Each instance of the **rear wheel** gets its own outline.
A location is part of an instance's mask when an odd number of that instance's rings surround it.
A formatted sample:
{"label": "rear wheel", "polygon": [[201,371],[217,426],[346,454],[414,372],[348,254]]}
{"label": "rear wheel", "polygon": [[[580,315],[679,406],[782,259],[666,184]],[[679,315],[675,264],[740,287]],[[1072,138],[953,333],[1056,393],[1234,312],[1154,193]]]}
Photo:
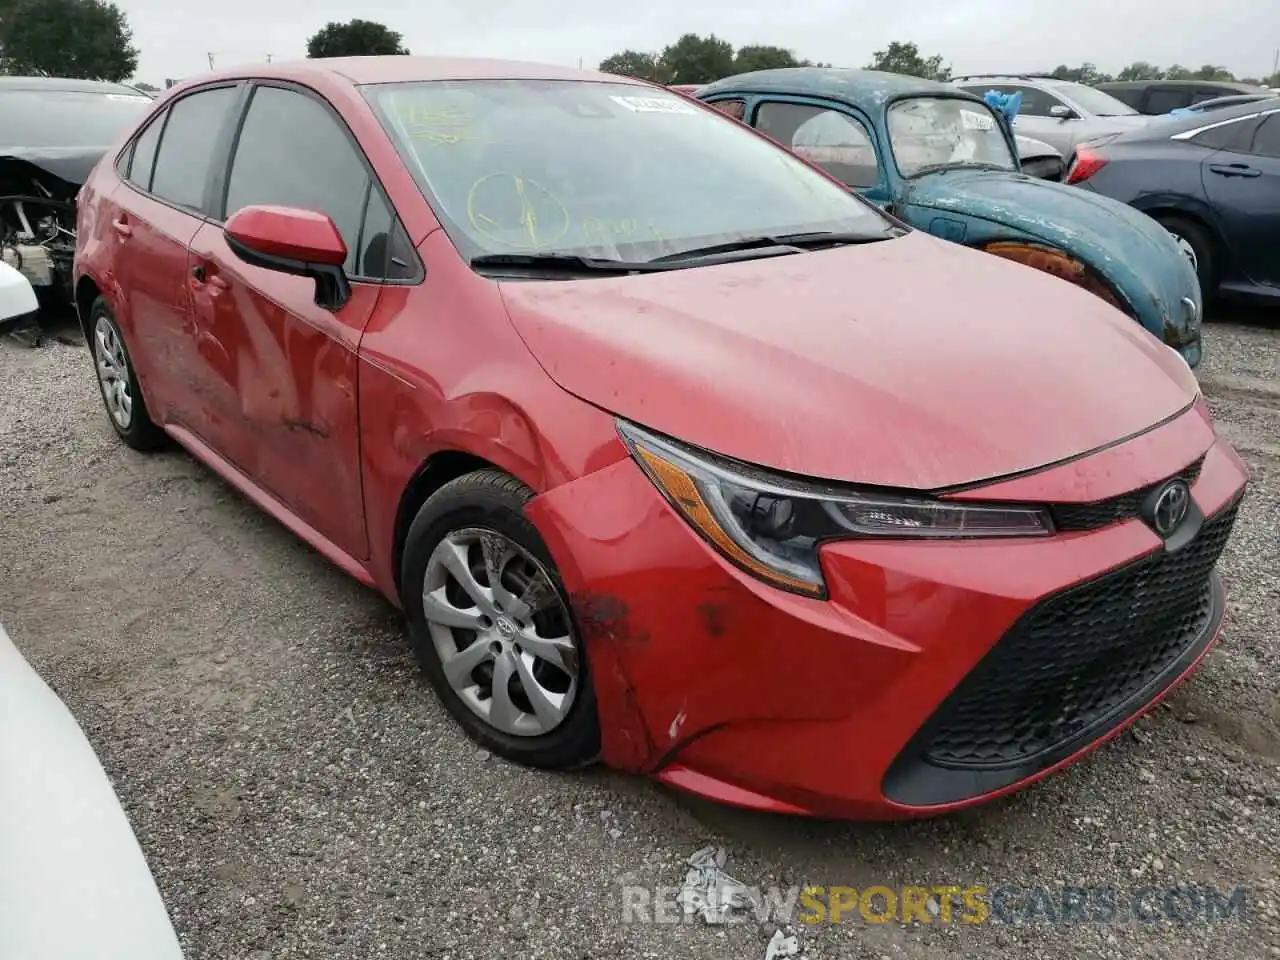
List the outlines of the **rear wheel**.
{"label": "rear wheel", "polygon": [[1196,271],[1201,291],[1202,300],[1207,304],[1216,292],[1214,254],[1212,242],[1208,233],[1201,225],[1187,218],[1169,215],[1160,215],[1155,218],[1173,238],[1180,251]]}
{"label": "rear wheel", "polygon": [[401,593],[416,654],[428,678],[449,711],[474,741],[506,758],[529,766],[563,769],[584,765],[599,757],[600,742],[596,702],[583,646],[561,581],[549,551],[534,525],[524,515],[524,505],[534,494],[524,484],[496,470],[486,469],[453,480],[428,498],[412,524],[405,544]]}

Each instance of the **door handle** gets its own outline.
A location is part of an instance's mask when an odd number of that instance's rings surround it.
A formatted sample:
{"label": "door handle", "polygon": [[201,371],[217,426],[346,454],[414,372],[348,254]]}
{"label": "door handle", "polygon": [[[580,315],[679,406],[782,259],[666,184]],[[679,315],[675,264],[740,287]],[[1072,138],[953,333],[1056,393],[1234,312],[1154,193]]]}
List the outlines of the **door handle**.
{"label": "door handle", "polygon": [[192,267],[191,273],[194,280],[198,283],[204,283],[206,279],[206,272],[203,265],[197,265]]}
{"label": "door handle", "polygon": [[122,216],[112,221],[112,226],[117,233],[124,239],[132,235],[132,228]]}
{"label": "door handle", "polygon": [[227,290],[229,286],[228,282],[216,273],[210,273],[204,264],[197,264],[191,268],[193,286],[197,287],[207,284],[211,289],[212,294]]}
{"label": "door handle", "polygon": [[1227,177],[1238,177],[1252,178],[1260,176],[1260,171],[1245,164],[1210,164],[1209,169],[1216,174]]}

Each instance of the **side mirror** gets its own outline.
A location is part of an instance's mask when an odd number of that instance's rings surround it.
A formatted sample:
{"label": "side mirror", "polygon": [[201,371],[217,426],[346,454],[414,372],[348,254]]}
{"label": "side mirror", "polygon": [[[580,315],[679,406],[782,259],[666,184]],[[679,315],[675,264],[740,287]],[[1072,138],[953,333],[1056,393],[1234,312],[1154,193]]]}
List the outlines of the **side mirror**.
{"label": "side mirror", "polygon": [[1049,112],[1050,116],[1055,117],[1061,120],[1065,120],[1079,118],[1075,111],[1063,104],[1056,104],[1051,106]]}
{"label": "side mirror", "polygon": [[315,282],[315,301],[318,306],[334,311],[341,309],[351,297],[350,286],[343,267],[348,255],[346,244],[332,220],[323,213],[297,208],[257,205],[242,208],[225,223],[224,234],[228,246],[238,258],[251,265],[288,274],[313,278]]}

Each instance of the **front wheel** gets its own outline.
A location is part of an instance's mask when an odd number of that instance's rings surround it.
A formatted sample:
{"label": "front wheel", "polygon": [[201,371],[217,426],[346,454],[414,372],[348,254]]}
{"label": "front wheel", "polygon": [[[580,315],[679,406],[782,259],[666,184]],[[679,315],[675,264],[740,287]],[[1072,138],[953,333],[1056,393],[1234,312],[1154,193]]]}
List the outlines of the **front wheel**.
{"label": "front wheel", "polygon": [[534,525],[524,516],[524,507],[534,493],[516,479],[488,468],[453,480],[427,499],[410,528],[403,556],[401,593],[416,654],[429,681],[450,712],[475,742],[512,761],[536,767],[568,770],[591,762],[600,754],[598,714],[585,651],[564,588],[549,551]]}

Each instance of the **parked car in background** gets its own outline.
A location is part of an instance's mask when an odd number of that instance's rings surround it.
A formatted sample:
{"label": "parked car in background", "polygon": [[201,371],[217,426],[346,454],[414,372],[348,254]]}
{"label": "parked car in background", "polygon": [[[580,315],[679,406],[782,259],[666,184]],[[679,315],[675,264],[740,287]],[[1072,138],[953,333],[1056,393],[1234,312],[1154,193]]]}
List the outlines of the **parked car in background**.
{"label": "parked car in background", "polygon": [[30,666],[0,624],[0,868],[0,940],[6,960],[109,960],[183,960],[179,942],[144,856],[118,798],[93,749],[67,707]]}
{"label": "parked car in background", "polygon": [[1217,293],[1280,301],[1280,97],[1181,118],[1166,118],[1141,131],[1082,147],[1068,175],[1068,183],[1125,203],[1152,216],[1171,233],[1197,271],[1205,298]]}
{"label": "parked car in background", "polygon": [[1105,135],[1123,132],[1143,126],[1149,120],[1131,107],[1104,92],[1083,84],[1035,75],[975,75],[956,78],[953,84],[980,97],[993,90],[1005,95],[1020,93],[1022,97],[1014,130],[1050,144],[1061,152],[1069,163],[1078,143]]}
{"label": "parked car in background", "polygon": [[1237,94],[1266,93],[1265,88],[1232,81],[1180,80],[1142,80],[1138,81],[1110,81],[1096,84],[1094,88],[1113,96],[1144,115],[1156,115],[1167,114],[1176,109],[1193,106],[1200,102]]}
{"label": "parked car in background", "polygon": [[890,73],[813,67],[759,71],[727,78],[701,88],[697,98],[747,123],[806,158],[897,217],[928,233],[1041,269],[1087,289],[1122,310],[1197,366],[1201,358],[1200,297],[1196,277],[1172,240],[1156,223],[1126,207],[1020,173],[1008,126],[987,102],[953,85]]}
{"label": "parked car in background", "polygon": [[[402,606],[425,674],[463,730],[489,750],[532,767],[575,768],[598,759],[713,799],[779,813],[892,818],[934,814],[985,801],[1045,777],[1128,725],[1194,669],[1221,631],[1224,591],[1214,566],[1229,537],[1247,478],[1239,457],[1216,434],[1187,363],[1098,297],[1038,272],[910,229],[767,138],[672,91],[617,76],[530,64],[390,56],[261,65],[212,74],[167,92],[83,187],[76,290],[110,424],[126,444],[149,450],[171,437],[348,572]],[[1005,170],[1016,163],[986,106],[946,86],[945,98],[981,121],[970,145]],[[1004,172],[1015,204],[1025,186],[1088,195]],[[898,140],[912,163],[927,164],[926,140]]]}
{"label": "parked car in background", "polygon": [[38,301],[29,280],[15,269],[4,262],[0,262],[0,332],[6,332],[30,321],[38,310]]}
{"label": "parked car in background", "polygon": [[0,259],[23,272],[41,296],[62,294],[69,303],[75,235],[75,196],[85,178],[109,146],[150,107],[152,99],[132,86],[94,81],[40,77],[0,76]]}

